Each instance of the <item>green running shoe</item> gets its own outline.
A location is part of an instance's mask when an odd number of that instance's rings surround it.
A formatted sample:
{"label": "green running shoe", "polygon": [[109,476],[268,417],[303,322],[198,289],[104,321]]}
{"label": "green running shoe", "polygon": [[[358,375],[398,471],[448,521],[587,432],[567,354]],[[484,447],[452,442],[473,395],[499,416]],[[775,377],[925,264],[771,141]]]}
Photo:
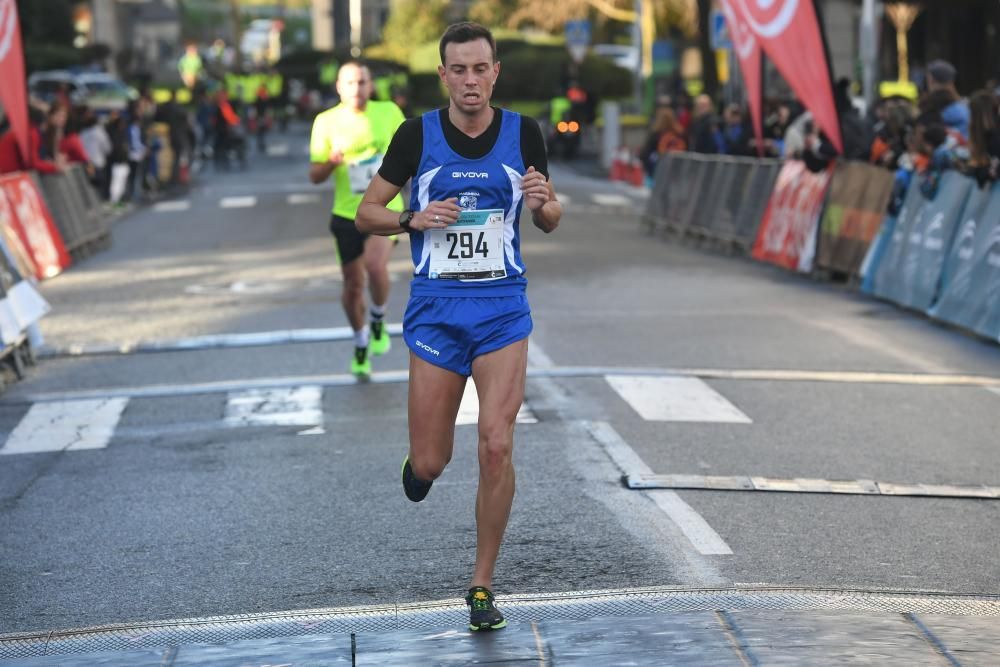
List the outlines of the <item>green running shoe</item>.
{"label": "green running shoe", "polygon": [[368,347],[356,347],[350,366],[350,372],[359,377],[366,377],[371,375],[372,371],[371,361],[368,357]]}
{"label": "green running shoe", "polygon": [[434,481],[424,481],[415,477],[411,468],[408,456],[404,459],[402,470],[402,484],[407,498],[413,502],[420,502],[426,497]]}
{"label": "green running shoe", "polygon": [[369,350],[373,356],[380,356],[386,354],[391,348],[391,342],[390,337],[386,329],[384,322],[373,320],[370,325],[371,335],[369,345]]}
{"label": "green running shoe", "polygon": [[496,630],[506,627],[507,623],[502,614],[494,605],[494,594],[484,587],[472,587],[465,599],[467,604],[470,608],[470,618],[469,627],[471,631]]}

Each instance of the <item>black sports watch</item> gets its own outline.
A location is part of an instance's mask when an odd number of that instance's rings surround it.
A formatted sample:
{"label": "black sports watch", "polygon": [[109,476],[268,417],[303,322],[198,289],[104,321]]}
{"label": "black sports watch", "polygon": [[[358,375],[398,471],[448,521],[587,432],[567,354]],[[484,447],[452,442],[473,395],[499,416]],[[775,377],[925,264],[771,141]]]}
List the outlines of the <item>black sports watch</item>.
{"label": "black sports watch", "polygon": [[402,229],[408,233],[412,231],[410,225],[411,222],[416,212],[412,210],[406,210],[402,212],[399,218],[399,224]]}

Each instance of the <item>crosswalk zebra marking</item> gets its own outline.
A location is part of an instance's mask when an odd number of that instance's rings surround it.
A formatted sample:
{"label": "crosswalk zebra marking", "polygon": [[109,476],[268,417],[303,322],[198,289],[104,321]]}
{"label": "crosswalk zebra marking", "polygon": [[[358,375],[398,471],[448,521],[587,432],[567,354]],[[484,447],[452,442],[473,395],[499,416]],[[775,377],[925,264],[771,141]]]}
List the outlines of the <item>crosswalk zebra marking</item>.
{"label": "crosswalk zebra marking", "polygon": [[158,212],[181,212],[189,210],[191,206],[190,200],[185,199],[181,200],[173,200],[158,202],[153,206],[153,211]]}
{"label": "crosswalk zebra marking", "polygon": [[606,375],[606,382],[646,421],[730,423],[752,423],[751,419],[725,398],[700,379],[691,377],[668,376],[650,377],[618,375]]}
{"label": "crosswalk zebra marking", "polygon": [[118,422],[128,402],[129,398],[106,398],[77,400],[34,404],[10,434],[0,451],[0,455],[95,449],[105,448],[113,435]]}
{"label": "crosswalk zebra marking", "polygon": [[225,209],[246,208],[250,208],[256,206],[257,202],[257,196],[232,196],[222,198],[220,202],[220,207]]}
{"label": "crosswalk zebra marking", "polygon": [[[473,425],[478,424],[479,412],[479,403],[477,391],[473,380],[470,377],[466,384],[456,421],[456,426],[465,425]],[[525,424],[533,424],[538,422],[537,418],[531,410],[526,404],[522,403],[521,407],[516,418],[516,423]]]}
{"label": "crosswalk zebra marking", "polygon": [[318,384],[283,388],[249,390],[230,393],[227,399],[224,421],[229,426],[287,425],[320,427],[323,423],[322,400],[322,389]]}
{"label": "crosswalk zebra marking", "polygon": [[628,206],[634,202],[624,195],[620,194],[606,193],[593,193],[590,198],[597,204],[601,206]]}
{"label": "crosswalk zebra marking", "polygon": [[313,193],[295,193],[287,195],[287,203],[290,205],[299,205],[317,203],[321,201],[320,195]]}

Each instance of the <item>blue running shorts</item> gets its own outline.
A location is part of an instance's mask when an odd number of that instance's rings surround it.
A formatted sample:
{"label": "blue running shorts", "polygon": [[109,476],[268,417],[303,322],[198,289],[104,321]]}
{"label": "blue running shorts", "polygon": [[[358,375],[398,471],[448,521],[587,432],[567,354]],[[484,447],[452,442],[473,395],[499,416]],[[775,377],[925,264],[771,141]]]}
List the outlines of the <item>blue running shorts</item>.
{"label": "blue running shorts", "polygon": [[408,347],[419,357],[427,362],[465,376],[471,376],[472,361],[477,357],[497,350],[528,337],[533,327],[529,305],[526,295],[493,297],[427,297],[411,296],[403,319],[403,337]]}

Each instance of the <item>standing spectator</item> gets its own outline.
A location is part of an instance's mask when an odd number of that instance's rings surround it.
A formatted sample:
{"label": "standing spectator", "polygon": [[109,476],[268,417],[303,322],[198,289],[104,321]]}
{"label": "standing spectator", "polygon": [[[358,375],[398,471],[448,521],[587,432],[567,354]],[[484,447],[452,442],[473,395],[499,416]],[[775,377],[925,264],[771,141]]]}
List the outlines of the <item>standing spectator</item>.
{"label": "standing spectator", "polygon": [[256,123],[256,128],[257,150],[261,153],[266,153],[266,138],[271,126],[272,121],[270,112],[271,108],[270,91],[266,83],[266,78],[261,77],[258,87],[256,100],[254,102],[254,116]]}
{"label": "standing spectator", "polygon": [[64,125],[63,135],[58,148],[59,152],[66,157],[68,163],[84,165],[89,175],[93,173],[93,168],[88,154],[82,141],[80,134],[82,127],[82,116],[87,111],[86,107],[78,106],[72,110]]}
{"label": "standing spectator", "polygon": [[80,123],[81,127],[80,138],[90,164],[93,168],[91,174],[91,181],[104,200],[109,197],[108,189],[110,181],[109,161],[112,151],[112,143],[109,135],[103,124],[99,122],[93,110],[84,107]]}
{"label": "standing spectator", "polygon": [[196,91],[195,98],[195,120],[197,155],[203,160],[207,159],[211,153],[214,129],[213,121],[214,113],[214,106],[207,91],[200,86]]}
{"label": "standing spectator", "polygon": [[185,86],[189,89],[193,89],[198,80],[202,74],[203,68],[203,63],[198,51],[197,45],[193,43],[188,43],[186,47],[185,53],[178,62],[178,70]]}
{"label": "standing spectator", "polygon": [[50,106],[46,116],[44,129],[42,135],[41,153],[43,158],[58,162],[65,161],[64,155],[60,149],[60,145],[63,139],[68,118],[68,107],[61,102],[55,100]]}
{"label": "standing spectator", "polygon": [[898,167],[900,159],[907,151],[907,141],[913,125],[914,111],[912,104],[907,99],[900,98],[885,100],[882,106],[882,119],[874,127],[875,137],[872,144],[869,158],[872,163],[893,170]]}
{"label": "standing spectator", "polygon": [[138,196],[137,181],[140,185],[144,174],[144,162],[148,154],[148,150],[144,140],[142,117],[142,99],[129,102],[126,120],[126,144],[129,170],[128,179],[124,195],[125,201],[132,201]]}
{"label": "standing spectator", "polygon": [[871,131],[858,111],[854,106],[850,94],[850,80],[841,77],[834,86],[834,101],[840,117],[842,144],[843,142],[843,157],[849,160],[866,160],[870,157],[872,142]]}
{"label": "standing spectator", "polygon": [[665,153],[686,150],[687,145],[684,136],[684,132],[673,110],[669,107],[662,107],[657,110],[654,123],[639,156],[642,162],[646,173],[650,179],[654,176],[657,163]]}
{"label": "standing spectator", "polygon": [[764,154],[773,157],[780,157],[784,151],[784,138],[792,119],[792,108],[787,102],[779,102],[773,109],[771,113],[767,115],[763,124],[764,144]]}
{"label": "standing spectator", "polygon": [[216,104],[213,111],[214,159],[216,168],[227,169],[229,165],[229,153],[234,150],[238,153],[241,163],[245,164],[245,144],[242,132],[240,119],[229,102],[228,93],[222,88],[216,95]]}
{"label": "standing spectator", "polygon": [[189,122],[187,113],[176,101],[176,94],[171,90],[168,100],[164,103],[158,106],[155,115],[155,120],[166,125],[168,129],[168,142],[171,149],[172,157],[169,181],[173,185],[179,182],[182,163],[186,163],[189,148],[188,146]]}
{"label": "standing spectator", "polygon": [[1000,177],[1000,125],[1000,118],[998,118],[998,100],[991,90],[981,90],[972,95],[969,102],[970,110],[970,152],[969,171],[981,186]]}
{"label": "standing spectator", "polygon": [[751,155],[750,136],[750,131],[744,120],[741,108],[736,104],[730,104],[725,108],[721,132],[724,149],[724,153],[729,155],[746,156]]}
{"label": "standing spectator", "polygon": [[709,96],[703,94],[696,97],[689,135],[688,144],[693,152],[708,154],[723,153],[725,148],[719,131],[718,122],[714,112],[713,103]]}
{"label": "standing spectator", "polygon": [[108,199],[115,205],[122,204],[128,187],[128,182],[132,171],[129,158],[129,123],[127,117],[116,110],[111,112],[106,124],[106,128],[112,147],[110,151],[107,177],[108,181]]}
{"label": "standing spectator", "polygon": [[968,102],[960,98],[955,85],[956,69],[949,63],[943,60],[935,60],[927,66],[927,92],[920,105],[922,112],[938,112],[947,128],[956,132],[967,142],[969,136],[970,112]]}
{"label": "standing spectator", "polygon": [[23,155],[14,132],[10,128],[0,136],[0,174],[33,170],[45,174],[57,173],[62,170],[62,163],[42,157],[42,136],[45,129],[45,113],[36,107],[30,105],[28,110],[29,124],[29,152],[27,156]]}

